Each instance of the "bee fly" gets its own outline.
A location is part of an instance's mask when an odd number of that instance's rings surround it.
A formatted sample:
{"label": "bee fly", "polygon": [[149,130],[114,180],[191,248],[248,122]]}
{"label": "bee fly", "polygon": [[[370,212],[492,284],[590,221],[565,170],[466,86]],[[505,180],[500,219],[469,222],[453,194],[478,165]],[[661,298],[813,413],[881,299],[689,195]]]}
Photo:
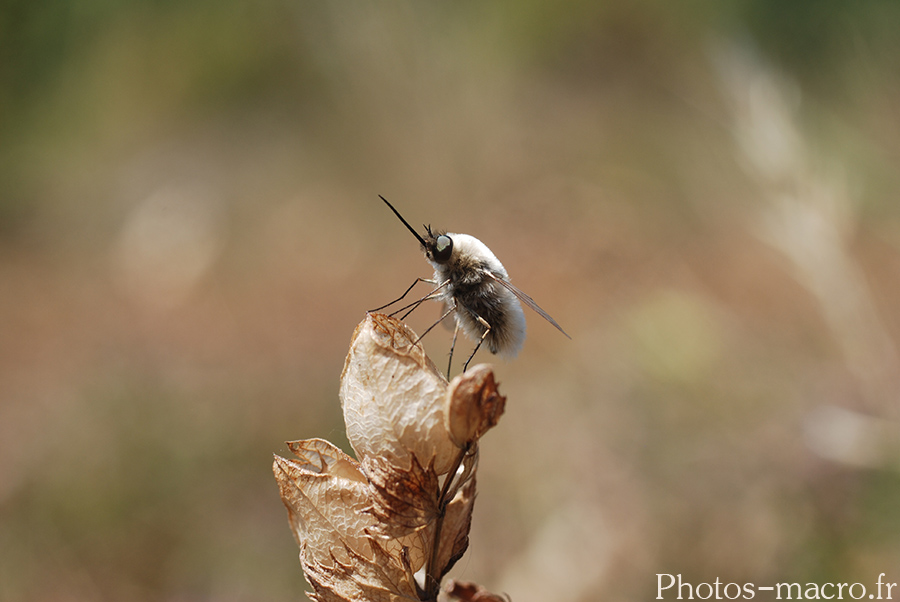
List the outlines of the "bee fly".
{"label": "bee fly", "polygon": [[441,318],[420,335],[419,340],[439,323],[453,313],[456,320],[448,367],[448,377],[459,329],[478,343],[463,367],[464,372],[482,344],[486,342],[491,353],[510,359],[516,356],[522,347],[526,334],[525,318],[520,301],[532,309],[566,336],[570,338],[554,319],[535,303],[530,297],[510,283],[507,271],[486,245],[473,236],[432,230],[431,226],[425,226],[424,237],[416,232],[403,217],[383,196],[379,196],[420,243],[426,259],[434,269],[434,280],[417,278],[400,298],[372,311],[379,311],[402,300],[418,282],[424,282],[436,286],[429,294],[396,311],[392,315],[408,310],[401,320],[426,300],[434,299],[443,302],[445,311]]}

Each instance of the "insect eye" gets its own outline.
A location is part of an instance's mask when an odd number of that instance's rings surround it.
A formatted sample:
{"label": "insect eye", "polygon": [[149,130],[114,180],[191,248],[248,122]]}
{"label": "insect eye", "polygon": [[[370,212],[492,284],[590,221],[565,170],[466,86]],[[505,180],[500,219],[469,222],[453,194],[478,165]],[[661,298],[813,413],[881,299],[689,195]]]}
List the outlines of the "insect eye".
{"label": "insect eye", "polygon": [[452,240],[449,236],[441,235],[436,238],[434,256],[435,260],[441,263],[445,262],[449,260],[452,252]]}

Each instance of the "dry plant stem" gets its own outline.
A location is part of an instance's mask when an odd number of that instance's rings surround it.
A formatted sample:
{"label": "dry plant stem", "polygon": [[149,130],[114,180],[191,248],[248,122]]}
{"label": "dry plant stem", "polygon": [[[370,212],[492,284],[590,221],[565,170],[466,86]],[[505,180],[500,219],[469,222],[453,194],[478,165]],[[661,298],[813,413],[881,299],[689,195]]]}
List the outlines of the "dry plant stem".
{"label": "dry plant stem", "polygon": [[451,500],[447,498],[453,482],[456,478],[458,470],[464,459],[472,450],[473,443],[469,442],[465,448],[461,449],[445,479],[439,498],[439,511],[436,521],[431,553],[426,567],[424,600],[430,602],[436,600],[440,589],[440,576],[435,574],[437,568],[435,564],[438,554],[443,523],[446,513],[447,506]]}

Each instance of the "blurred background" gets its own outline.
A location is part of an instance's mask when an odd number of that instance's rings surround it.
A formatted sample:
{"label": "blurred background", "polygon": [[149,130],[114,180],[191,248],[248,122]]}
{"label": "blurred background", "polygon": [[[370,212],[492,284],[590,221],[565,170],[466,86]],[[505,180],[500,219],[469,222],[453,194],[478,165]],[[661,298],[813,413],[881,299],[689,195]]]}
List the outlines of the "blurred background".
{"label": "blurred background", "polygon": [[[385,194],[411,222],[475,235],[488,244],[523,288],[574,336],[571,342],[530,312],[528,341],[516,362],[495,361],[508,412],[483,444],[471,547],[452,575],[510,595],[513,601],[638,601],[656,597],[656,573],[680,574],[689,582],[849,582],[900,581],[900,169],[900,3],[877,1],[587,1],[389,2],[4,0],[0,7],[0,601],[271,601],[302,600],[305,584],[270,465],[286,440],[323,436],[346,448],[337,390],[349,338],[366,310],[390,301],[429,270],[414,240],[376,196]],[[424,342],[438,365],[444,365],[451,334],[437,329]],[[436,303],[408,320],[420,332],[440,314]]]}

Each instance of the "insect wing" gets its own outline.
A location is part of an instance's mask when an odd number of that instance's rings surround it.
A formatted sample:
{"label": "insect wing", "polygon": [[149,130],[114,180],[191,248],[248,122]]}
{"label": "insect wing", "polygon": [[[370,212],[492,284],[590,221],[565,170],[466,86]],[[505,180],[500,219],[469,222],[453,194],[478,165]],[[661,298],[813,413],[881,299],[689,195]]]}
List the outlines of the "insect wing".
{"label": "insect wing", "polygon": [[532,298],[509,282],[490,273],[486,272],[489,277],[503,286],[512,293],[523,303],[532,309],[539,315],[550,323],[570,340],[571,338],[552,317],[537,304]]}

